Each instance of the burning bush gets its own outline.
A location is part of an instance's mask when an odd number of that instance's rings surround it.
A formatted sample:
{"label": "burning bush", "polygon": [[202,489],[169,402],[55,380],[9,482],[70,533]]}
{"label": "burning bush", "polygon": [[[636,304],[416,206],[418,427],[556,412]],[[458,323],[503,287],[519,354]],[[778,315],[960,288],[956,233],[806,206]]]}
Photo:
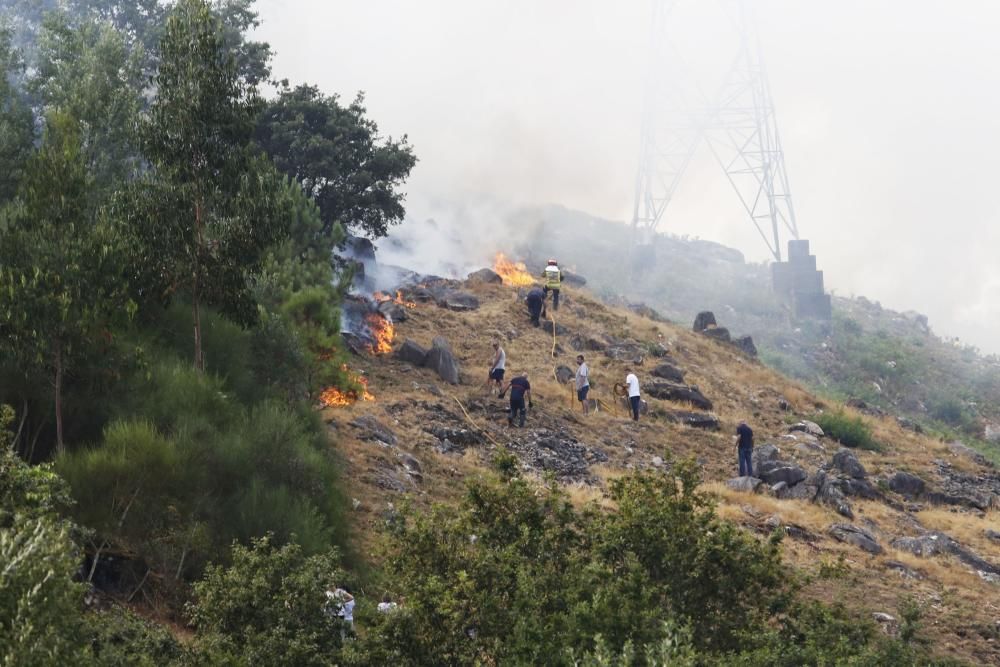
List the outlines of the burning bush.
{"label": "burning bush", "polygon": [[349,383],[359,387],[355,389],[343,389],[333,386],[326,388],[319,396],[320,403],[327,407],[338,407],[351,405],[359,400],[374,401],[375,397],[368,389],[368,381],[365,377],[352,373],[346,365],[341,365],[341,371],[347,375]]}

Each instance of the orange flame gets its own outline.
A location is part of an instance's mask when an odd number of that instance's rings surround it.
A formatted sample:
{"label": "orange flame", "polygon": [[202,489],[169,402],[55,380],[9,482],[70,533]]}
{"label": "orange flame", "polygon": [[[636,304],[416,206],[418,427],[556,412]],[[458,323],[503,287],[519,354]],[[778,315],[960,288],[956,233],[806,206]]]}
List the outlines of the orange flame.
{"label": "orange flame", "polygon": [[534,281],[523,262],[512,262],[506,257],[504,253],[498,252],[496,255],[493,270],[503,279],[503,284],[518,287],[533,285]]}
{"label": "orange flame", "polygon": [[388,301],[392,301],[407,308],[416,308],[416,303],[407,301],[403,298],[401,290],[397,290],[395,297],[393,297],[381,291],[373,293],[373,297],[376,303],[380,304]]}
{"label": "orange flame", "polygon": [[[368,401],[375,401],[375,396],[368,391],[367,378],[357,375],[351,374],[351,380],[360,385],[361,389],[360,391],[351,390],[343,391],[335,387],[330,387],[326,389],[320,394],[319,399],[320,403],[327,407],[338,407],[351,405],[359,400]],[[341,369],[347,371],[346,364]]]}
{"label": "orange flame", "polygon": [[392,343],[395,333],[393,324],[389,319],[374,313],[370,313],[365,318],[374,339],[371,349],[372,354],[385,354],[392,351]]}

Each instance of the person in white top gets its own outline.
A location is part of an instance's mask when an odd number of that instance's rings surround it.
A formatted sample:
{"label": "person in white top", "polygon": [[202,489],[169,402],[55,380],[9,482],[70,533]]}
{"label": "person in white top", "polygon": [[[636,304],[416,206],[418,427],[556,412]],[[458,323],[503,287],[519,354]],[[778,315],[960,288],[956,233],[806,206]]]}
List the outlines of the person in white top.
{"label": "person in white top", "polygon": [[589,381],[589,368],[584,359],[584,355],[577,355],[578,368],[575,377],[575,385],[577,393],[577,397],[581,404],[584,415],[589,414],[589,402],[587,398],[590,386]]}
{"label": "person in white top", "polygon": [[325,594],[328,599],[327,607],[336,618],[343,622],[341,629],[341,638],[344,639],[349,633],[353,633],[353,611],[355,604],[355,598],[347,589],[338,587],[333,590],[327,590]]}
{"label": "person in white top", "polygon": [[381,613],[388,613],[398,608],[397,602],[392,601],[391,597],[387,594],[385,594],[382,599],[382,601],[378,604],[377,609]]}
{"label": "person in white top", "polygon": [[494,387],[498,390],[502,387],[505,372],[506,354],[499,341],[493,341],[493,347],[495,351],[492,364],[489,370],[487,384],[493,383],[490,388],[492,393]]}
{"label": "person in white top", "polygon": [[641,402],[640,395],[639,382],[637,377],[634,373],[631,368],[625,368],[627,375],[625,381],[628,391],[629,400],[632,411],[634,421],[639,421],[639,411]]}

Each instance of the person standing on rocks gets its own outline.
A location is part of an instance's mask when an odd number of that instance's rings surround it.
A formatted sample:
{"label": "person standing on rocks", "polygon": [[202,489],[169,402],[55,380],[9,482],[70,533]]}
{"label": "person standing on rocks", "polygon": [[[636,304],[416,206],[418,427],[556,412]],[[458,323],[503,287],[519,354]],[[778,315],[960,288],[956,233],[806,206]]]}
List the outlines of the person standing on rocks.
{"label": "person standing on rocks", "polygon": [[515,416],[519,416],[519,426],[523,428],[525,424],[527,410],[525,406],[526,400],[529,407],[534,407],[531,398],[531,390],[527,372],[520,376],[512,378],[506,386],[500,391],[500,398],[503,398],[507,390],[510,389],[510,409],[508,417],[508,425],[513,427]]}
{"label": "person standing on rocks", "polygon": [[585,415],[589,414],[589,402],[587,397],[590,388],[589,379],[589,368],[586,363],[583,355],[577,355],[578,368],[575,375],[575,385],[577,393],[577,397],[582,406],[583,414]]}
{"label": "person standing on rocks", "polygon": [[625,384],[627,389],[629,401],[634,421],[638,421],[641,402],[639,384],[638,378],[634,373],[631,368],[626,368],[626,373]]}
{"label": "person standing on rocks", "polygon": [[746,422],[741,420],[737,426],[735,439],[737,447],[738,454],[739,476],[753,477],[752,459],[753,443],[753,432]]}
{"label": "person standing on rocks", "polygon": [[[502,386],[505,372],[506,356],[505,352],[498,340],[493,342],[494,354],[493,360],[488,375],[488,383],[494,383],[495,388],[499,390]],[[493,386],[490,387],[492,393]]]}
{"label": "person standing on rocks", "polygon": [[545,294],[541,288],[535,287],[527,293],[526,301],[533,326],[539,327],[540,323],[539,319],[542,313],[545,299]]}
{"label": "person standing on rocks", "polygon": [[549,259],[547,265],[543,271],[542,276],[545,280],[544,292],[546,299],[550,290],[553,294],[553,310],[557,312],[559,305],[559,301],[562,278],[562,274],[555,259]]}

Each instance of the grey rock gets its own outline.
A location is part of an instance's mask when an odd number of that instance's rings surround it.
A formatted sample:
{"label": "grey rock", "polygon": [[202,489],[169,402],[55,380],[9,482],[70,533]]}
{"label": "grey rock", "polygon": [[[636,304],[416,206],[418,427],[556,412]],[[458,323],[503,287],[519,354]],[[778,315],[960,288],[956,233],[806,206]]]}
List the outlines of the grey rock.
{"label": "grey rock", "polygon": [[872,614],[874,621],[884,624],[894,624],[897,622],[896,618],[886,613],[882,612],[875,612]]}
{"label": "grey rock", "polygon": [[806,479],[807,475],[803,469],[794,465],[775,465],[772,463],[763,466],[759,471],[755,469],[758,476],[768,484],[776,484],[783,481],[789,487],[793,486]]}
{"label": "grey rock", "polygon": [[751,460],[752,464],[755,469],[759,468],[769,462],[776,462],[780,460],[780,450],[775,444],[765,444],[759,447],[755,447],[751,455]]}
{"label": "grey rock", "polygon": [[458,384],[460,380],[460,371],[458,363],[454,356],[446,339],[439,337],[434,337],[431,350],[427,354],[425,360],[424,365],[436,371],[441,379],[451,384]]}
{"label": "grey rock", "polygon": [[717,323],[714,314],[710,311],[703,311],[698,313],[694,321],[693,328],[694,332],[701,332],[707,329],[711,326],[716,326]]}
{"label": "grey rock", "polygon": [[363,415],[355,418],[350,424],[359,430],[361,439],[380,442],[391,446],[396,445],[398,440],[393,431],[370,415]]}
{"label": "grey rock", "polygon": [[408,473],[422,473],[422,466],[418,459],[410,454],[404,452],[400,454],[400,460]]}
{"label": "grey rock", "polygon": [[928,557],[946,554],[955,556],[962,562],[978,571],[994,574],[1000,574],[1000,567],[985,560],[970,550],[964,547],[951,537],[941,532],[934,531],[913,537],[900,537],[891,542],[892,546],[898,549],[906,551],[922,557]]}
{"label": "grey rock", "polygon": [[381,302],[378,306],[378,310],[385,318],[394,323],[398,323],[406,321],[409,317],[407,308],[401,304],[395,302],[390,300]]}
{"label": "grey rock", "polygon": [[608,344],[600,339],[591,336],[579,335],[580,334],[570,337],[570,346],[573,350],[578,352],[587,351],[603,351],[607,348]]}
{"label": "grey rock", "polygon": [[691,403],[696,408],[704,410],[711,410],[713,406],[711,401],[704,396],[697,387],[665,381],[656,381],[647,384],[643,389],[644,393],[657,399]]}
{"label": "grey rock", "polygon": [[560,365],[555,370],[556,379],[562,384],[566,384],[575,378],[575,372],[566,366]]}
{"label": "grey rock", "polygon": [[678,410],[665,410],[663,413],[664,417],[673,423],[681,423],[696,428],[711,430],[716,430],[721,426],[718,418],[712,414]]}
{"label": "grey rock", "polygon": [[785,481],[781,481],[774,484],[770,487],[770,494],[780,499],[781,499],[786,497],[787,493],[790,489],[789,485]]}
{"label": "grey rock", "polygon": [[769,528],[776,529],[782,526],[782,521],[780,517],[776,515],[772,515],[767,519],[765,520],[764,525]]}
{"label": "grey rock", "polygon": [[858,460],[854,453],[847,449],[841,448],[833,455],[833,466],[845,474],[856,479],[865,479],[867,472],[863,466]]}
{"label": "grey rock", "polygon": [[913,499],[919,496],[924,492],[926,487],[925,483],[920,477],[904,471],[896,471],[888,481],[888,485],[891,490],[904,496],[909,499]]}
{"label": "grey rock", "polygon": [[494,284],[498,285],[502,283],[502,277],[491,269],[487,268],[483,268],[468,275],[466,279],[467,284],[471,285]]}
{"label": "grey rock", "polygon": [[830,535],[839,541],[853,545],[871,554],[880,554],[883,550],[874,535],[868,531],[852,524],[834,524],[829,527],[828,532]]}
{"label": "grey rock", "polygon": [[481,434],[476,431],[464,428],[448,427],[436,424],[424,429],[429,433],[441,441],[449,441],[454,445],[463,447],[477,445],[483,443],[483,438]]}
{"label": "grey rock", "polygon": [[664,362],[659,364],[650,371],[651,375],[668,380],[672,382],[681,383],[684,381],[685,372],[672,364]]}
{"label": "grey rock", "polygon": [[789,426],[788,429],[791,432],[800,431],[819,438],[825,435],[821,427],[814,422],[807,420],[802,420]]}
{"label": "grey rock", "polygon": [[984,533],[986,538],[996,542],[1000,543],[1000,532],[988,529]]}
{"label": "grey rock", "polygon": [[818,487],[809,485],[805,483],[800,483],[790,488],[780,497],[783,499],[790,499],[808,501],[813,501],[818,493]]}
{"label": "grey rock", "polygon": [[607,455],[599,450],[593,449],[581,443],[570,434],[566,432],[544,428],[517,431],[513,439],[507,443],[509,449],[516,454],[523,464],[530,470],[553,473],[557,479],[565,481],[591,481],[592,477],[588,469],[590,465],[607,461]]}
{"label": "grey rock", "polygon": [[604,354],[608,357],[617,361],[629,362],[638,365],[642,364],[646,353],[645,349],[636,343],[618,342],[604,347]]}
{"label": "grey rock", "polygon": [[418,366],[424,366],[427,356],[427,351],[414,341],[410,339],[405,339],[401,346],[397,349],[394,356],[398,359]]}
{"label": "grey rock", "polygon": [[728,343],[732,342],[731,334],[727,328],[723,327],[716,327],[712,328],[709,328],[701,332],[706,336],[719,341]]}
{"label": "grey rock", "polygon": [[[557,336],[563,336],[569,334],[569,329],[557,322],[555,324],[555,331]],[[541,327],[547,334],[552,334],[553,328],[553,322],[550,320],[543,320],[541,323]]]}
{"label": "grey rock", "polygon": [[918,580],[923,578],[923,575],[916,570],[913,569],[903,563],[896,561],[885,561],[885,567],[896,572],[905,578]]}
{"label": "grey rock", "polygon": [[651,461],[652,465],[656,467],[660,467],[664,465],[664,460],[659,456],[654,456]]}
{"label": "grey rock", "polygon": [[742,492],[753,493],[764,483],[761,479],[754,477],[742,476],[727,480],[726,486],[731,489]]}
{"label": "grey rock", "polygon": [[817,491],[814,501],[827,505],[835,509],[838,514],[853,519],[853,511],[850,503],[837,485],[837,480],[825,479]]}
{"label": "grey rock", "polygon": [[454,290],[448,290],[436,299],[439,306],[455,311],[468,311],[477,310],[480,306],[479,299],[475,296],[466,292]]}
{"label": "grey rock", "polygon": [[838,486],[846,496],[853,496],[871,500],[880,498],[881,494],[873,484],[868,479],[863,479],[848,478],[839,481]]}
{"label": "grey rock", "polygon": [[733,341],[734,345],[748,356],[754,358],[758,357],[758,351],[751,336],[747,335],[736,338]]}
{"label": "grey rock", "polygon": [[826,452],[826,448],[817,442],[807,442],[800,442],[795,444],[795,452],[799,455],[805,457],[825,457]]}

